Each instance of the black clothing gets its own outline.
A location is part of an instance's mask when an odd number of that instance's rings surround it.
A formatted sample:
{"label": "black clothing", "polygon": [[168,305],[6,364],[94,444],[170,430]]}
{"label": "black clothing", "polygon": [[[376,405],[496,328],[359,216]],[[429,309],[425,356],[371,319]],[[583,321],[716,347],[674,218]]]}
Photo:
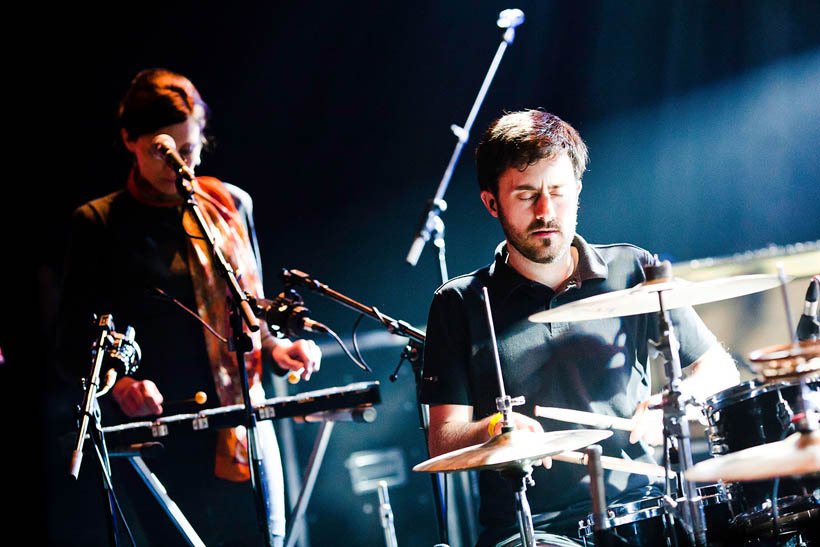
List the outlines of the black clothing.
{"label": "black clothing", "polygon": [[[182,225],[182,206],[158,207],[139,203],[125,189],[82,205],[72,216],[72,236],[66,266],[58,348],[66,376],[80,378],[89,372],[91,343],[97,334],[90,321],[91,313],[112,314],[118,332],[124,332],[126,326],[133,326],[143,359],[133,378],[140,380],[153,380],[166,402],[192,398],[196,391],[204,391],[208,397],[204,407],[195,404],[166,406],[164,415],[175,415],[220,406],[205,346],[205,334],[200,322],[154,289],[159,289],[196,313],[197,305],[188,264],[188,237]],[[260,542],[250,481],[235,483],[214,477],[214,459],[217,430],[190,433],[187,438],[164,437],[165,455],[147,463],[207,545],[219,545],[232,540],[244,545]],[[150,544],[180,544],[181,536],[172,528],[131,469],[121,461],[114,469],[115,491],[133,511],[125,517]],[[265,435],[266,466],[278,498],[283,486],[278,452],[269,421]],[[101,398],[103,426],[147,418],[128,418],[110,396]],[[263,325],[263,364],[281,374],[272,357],[273,337]],[[281,512],[280,533],[284,534],[284,507],[273,501],[274,511]],[[85,465],[92,468],[92,459],[88,458]],[[228,339],[231,333],[219,332]]]}
{"label": "black clothing", "polygon": [[[649,253],[631,245],[590,245],[577,235],[572,244],[578,250],[579,260],[576,270],[557,294],[552,289],[523,277],[508,264],[506,244],[499,245],[494,263],[471,274],[451,279],[436,291],[430,310],[426,336],[421,402],[432,404],[472,405],[474,421],[496,413],[497,380],[481,288],[488,287],[506,392],[512,397],[525,396],[525,404],[513,410],[534,418],[534,405],[552,406],[631,418],[638,404],[650,396],[649,339],[657,339],[657,320],[654,314],[578,322],[545,324],[529,322],[528,317],[534,313],[602,293],[628,288],[645,281],[642,266],[653,260]],[[536,523],[564,518],[571,505],[582,515],[589,503],[588,477],[584,466],[555,462],[551,471],[536,466],[533,476],[536,485],[526,491]],[[481,496],[480,520],[486,527],[499,528],[516,524],[512,487],[495,471],[482,471],[479,476]],[[691,307],[671,311],[672,321],[681,344],[680,354],[682,366],[690,365],[716,341]],[[616,431],[610,438],[601,442],[604,455],[653,462],[649,448],[642,443],[629,445],[629,433]],[[604,471],[607,498],[647,486],[647,476]],[[570,429],[581,426],[540,418],[545,431]]]}

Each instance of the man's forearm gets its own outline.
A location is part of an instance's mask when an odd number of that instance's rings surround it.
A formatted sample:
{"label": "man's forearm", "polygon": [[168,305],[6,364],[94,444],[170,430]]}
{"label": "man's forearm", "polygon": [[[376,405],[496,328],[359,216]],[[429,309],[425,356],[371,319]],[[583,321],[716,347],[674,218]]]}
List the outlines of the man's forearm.
{"label": "man's forearm", "polygon": [[429,450],[432,457],[470,446],[483,443],[490,438],[488,428],[491,416],[478,421],[464,422],[446,422],[431,430],[429,440]]}
{"label": "man's forearm", "polygon": [[690,396],[702,403],[708,397],[739,383],[739,374],[734,360],[719,344],[715,344],[688,369],[686,377],[681,384],[681,391],[686,396]]}

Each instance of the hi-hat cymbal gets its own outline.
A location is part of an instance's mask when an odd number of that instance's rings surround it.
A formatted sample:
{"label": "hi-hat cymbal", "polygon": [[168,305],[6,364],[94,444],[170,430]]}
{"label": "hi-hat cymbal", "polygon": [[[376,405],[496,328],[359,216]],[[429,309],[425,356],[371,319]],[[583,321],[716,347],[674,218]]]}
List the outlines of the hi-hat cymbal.
{"label": "hi-hat cymbal", "polygon": [[[676,278],[641,283],[631,288],[593,296],[534,314],[529,317],[530,321],[543,323],[581,321],[634,315],[661,311],[657,293],[662,292],[664,308],[668,310],[687,306],[691,306],[728,299],[771,289],[776,287],[782,282],[777,275],[755,274],[693,282]],[[791,277],[786,277],[786,281],[791,281]]]}
{"label": "hi-hat cymbal", "polygon": [[795,433],[783,440],[753,447],[704,461],[695,465],[684,473],[687,479],[698,482],[713,482],[719,480],[728,482],[761,480],[820,472],[820,430],[805,434]]}
{"label": "hi-hat cymbal", "polygon": [[749,354],[749,360],[752,367],[767,380],[778,380],[807,375],[820,371],[820,341],[800,341],[796,345],[790,344],[765,347],[754,351]]}
{"label": "hi-hat cymbal", "polygon": [[415,466],[413,471],[438,472],[448,472],[483,469],[493,469],[498,470],[522,463],[533,463],[547,456],[551,456],[562,452],[576,450],[610,437],[613,432],[593,429],[579,429],[538,433],[525,430],[515,430],[497,435],[484,443],[457,450],[429,459]]}

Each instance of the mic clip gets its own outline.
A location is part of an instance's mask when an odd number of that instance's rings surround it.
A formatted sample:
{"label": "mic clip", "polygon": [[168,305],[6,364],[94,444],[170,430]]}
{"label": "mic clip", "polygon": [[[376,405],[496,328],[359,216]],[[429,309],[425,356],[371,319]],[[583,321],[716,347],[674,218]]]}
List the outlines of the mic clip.
{"label": "mic clip", "polygon": [[314,330],[310,327],[314,322],[309,318],[310,313],[301,296],[292,288],[287,288],[273,300],[256,300],[254,305],[258,306],[261,315],[265,320],[271,333],[280,338],[299,338],[304,332]]}

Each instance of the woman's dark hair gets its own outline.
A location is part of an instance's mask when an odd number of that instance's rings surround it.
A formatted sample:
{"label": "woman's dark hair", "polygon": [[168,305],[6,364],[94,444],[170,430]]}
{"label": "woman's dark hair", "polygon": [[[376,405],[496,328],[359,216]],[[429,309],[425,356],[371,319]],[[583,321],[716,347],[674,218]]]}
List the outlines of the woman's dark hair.
{"label": "woman's dark hair", "polygon": [[151,133],[163,127],[185,122],[190,116],[200,124],[201,130],[205,127],[209,113],[208,107],[191,81],[185,77],[165,69],[149,69],[142,71],[136,75],[120,104],[118,116],[120,128],[124,130],[129,140],[134,140],[142,135]]}

